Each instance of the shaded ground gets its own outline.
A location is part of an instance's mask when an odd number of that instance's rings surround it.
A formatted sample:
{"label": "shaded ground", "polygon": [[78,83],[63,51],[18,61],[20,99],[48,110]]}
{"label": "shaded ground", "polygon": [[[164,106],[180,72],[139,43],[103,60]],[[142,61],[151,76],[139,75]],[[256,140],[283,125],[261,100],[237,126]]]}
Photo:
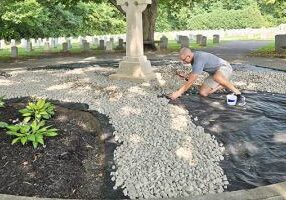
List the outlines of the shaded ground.
{"label": "shaded ground", "polygon": [[[106,118],[95,111],[91,112],[79,111],[88,108],[83,104],[69,104],[56,102],[56,114],[54,118],[47,121],[47,125],[51,125],[58,129],[59,135],[54,138],[49,138],[45,140],[46,146],[35,149],[30,145],[23,146],[20,144],[10,145],[12,138],[6,134],[4,130],[0,128],[0,193],[24,196],[31,196],[57,198],[96,199],[109,198],[119,198],[123,197],[121,191],[113,191],[109,175],[113,163],[112,154],[116,144],[108,145],[108,137],[103,139],[102,136],[110,127]],[[0,109],[1,120],[11,124],[13,120],[20,119],[20,116],[17,110],[23,108],[29,100],[28,98],[6,100],[6,107]],[[98,116],[101,122],[100,123],[94,115]],[[105,123],[101,126],[102,121]]]}

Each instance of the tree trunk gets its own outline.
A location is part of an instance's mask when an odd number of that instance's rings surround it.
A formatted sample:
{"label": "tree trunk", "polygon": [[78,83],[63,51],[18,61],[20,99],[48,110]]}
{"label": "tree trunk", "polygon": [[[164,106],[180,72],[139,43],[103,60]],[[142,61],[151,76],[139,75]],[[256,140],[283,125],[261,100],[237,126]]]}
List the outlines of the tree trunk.
{"label": "tree trunk", "polygon": [[147,50],[156,50],[156,47],[154,41],[155,24],[156,22],[157,14],[158,0],[152,0],[152,4],[149,4],[142,14],[143,24],[143,40],[145,41],[144,45],[144,49]]}

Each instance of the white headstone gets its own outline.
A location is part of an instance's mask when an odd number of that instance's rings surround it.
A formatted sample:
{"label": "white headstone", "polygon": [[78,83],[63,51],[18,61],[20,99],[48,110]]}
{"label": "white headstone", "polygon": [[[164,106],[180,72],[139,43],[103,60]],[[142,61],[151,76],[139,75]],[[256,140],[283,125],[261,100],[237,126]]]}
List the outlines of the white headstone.
{"label": "white headstone", "polygon": [[16,43],[15,39],[11,39],[10,47],[11,45],[11,47],[16,46]]}
{"label": "white headstone", "polygon": [[16,46],[12,46],[11,49],[11,57],[15,58],[18,57],[18,48]]}
{"label": "white headstone", "polygon": [[26,50],[27,46],[27,40],[23,38],[21,40],[21,44],[22,48],[25,48]]}
{"label": "white headstone", "polygon": [[106,44],[106,51],[113,51],[113,43],[111,41],[107,41]]}
{"label": "white headstone", "polygon": [[32,50],[32,43],[29,41],[27,41],[26,51],[29,52],[33,51]]}

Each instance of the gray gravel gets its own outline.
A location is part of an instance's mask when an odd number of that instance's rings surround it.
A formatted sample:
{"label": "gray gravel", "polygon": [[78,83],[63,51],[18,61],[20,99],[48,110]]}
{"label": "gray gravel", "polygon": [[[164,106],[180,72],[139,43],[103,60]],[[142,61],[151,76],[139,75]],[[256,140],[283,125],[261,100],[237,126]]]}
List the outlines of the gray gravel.
{"label": "gray gravel", "polygon": [[[8,73],[13,76],[0,76],[0,94],[7,98],[29,96],[54,99],[69,102],[80,102],[89,104],[91,110],[96,110],[108,116],[115,129],[114,135],[116,140],[121,143],[114,153],[115,163],[114,170],[111,174],[111,178],[114,182],[114,189],[123,188],[124,194],[132,198],[155,198],[191,196],[222,192],[229,182],[218,162],[223,159],[224,147],[218,143],[214,136],[204,132],[203,127],[195,126],[187,110],[177,106],[169,104],[167,99],[158,97],[158,95],[168,93],[178,88],[182,82],[179,78],[175,77],[173,72],[179,68],[178,65],[171,65],[157,66],[156,71],[161,73],[156,81],[140,84],[131,83],[126,81],[111,81],[108,76],[115,71],[111,68],[92,67],[70,70],[46,70],[32,71],[20,70]],[[286,93],[286,77],[284,72],[245,69],[238,65],[233,80],[241,89],[282,93]],[[200,84],[205,73],[196,84]]]}

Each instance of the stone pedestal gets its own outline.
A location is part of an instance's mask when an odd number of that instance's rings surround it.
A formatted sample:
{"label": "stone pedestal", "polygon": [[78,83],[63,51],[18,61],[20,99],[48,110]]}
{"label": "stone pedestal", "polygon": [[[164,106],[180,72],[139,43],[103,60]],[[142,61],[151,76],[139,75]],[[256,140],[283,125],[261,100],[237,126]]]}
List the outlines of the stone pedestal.
{"label": "stone pedestal", "polygon": [[126,13],[127,21],[127,27],[126,50],[126,55],[123,59],[119,64],[119,68],[116,74],[111,75],[111,79],[120,79],[129,80],[133,81],[140,82],[147,80],[153,79],[156,77],[151,67],[150,61],[144,56],[143,41],[142,13],[146,8],[147,4],[151,4],[153,2],[150,0],[117,0],[117,4],[121,6]]}

